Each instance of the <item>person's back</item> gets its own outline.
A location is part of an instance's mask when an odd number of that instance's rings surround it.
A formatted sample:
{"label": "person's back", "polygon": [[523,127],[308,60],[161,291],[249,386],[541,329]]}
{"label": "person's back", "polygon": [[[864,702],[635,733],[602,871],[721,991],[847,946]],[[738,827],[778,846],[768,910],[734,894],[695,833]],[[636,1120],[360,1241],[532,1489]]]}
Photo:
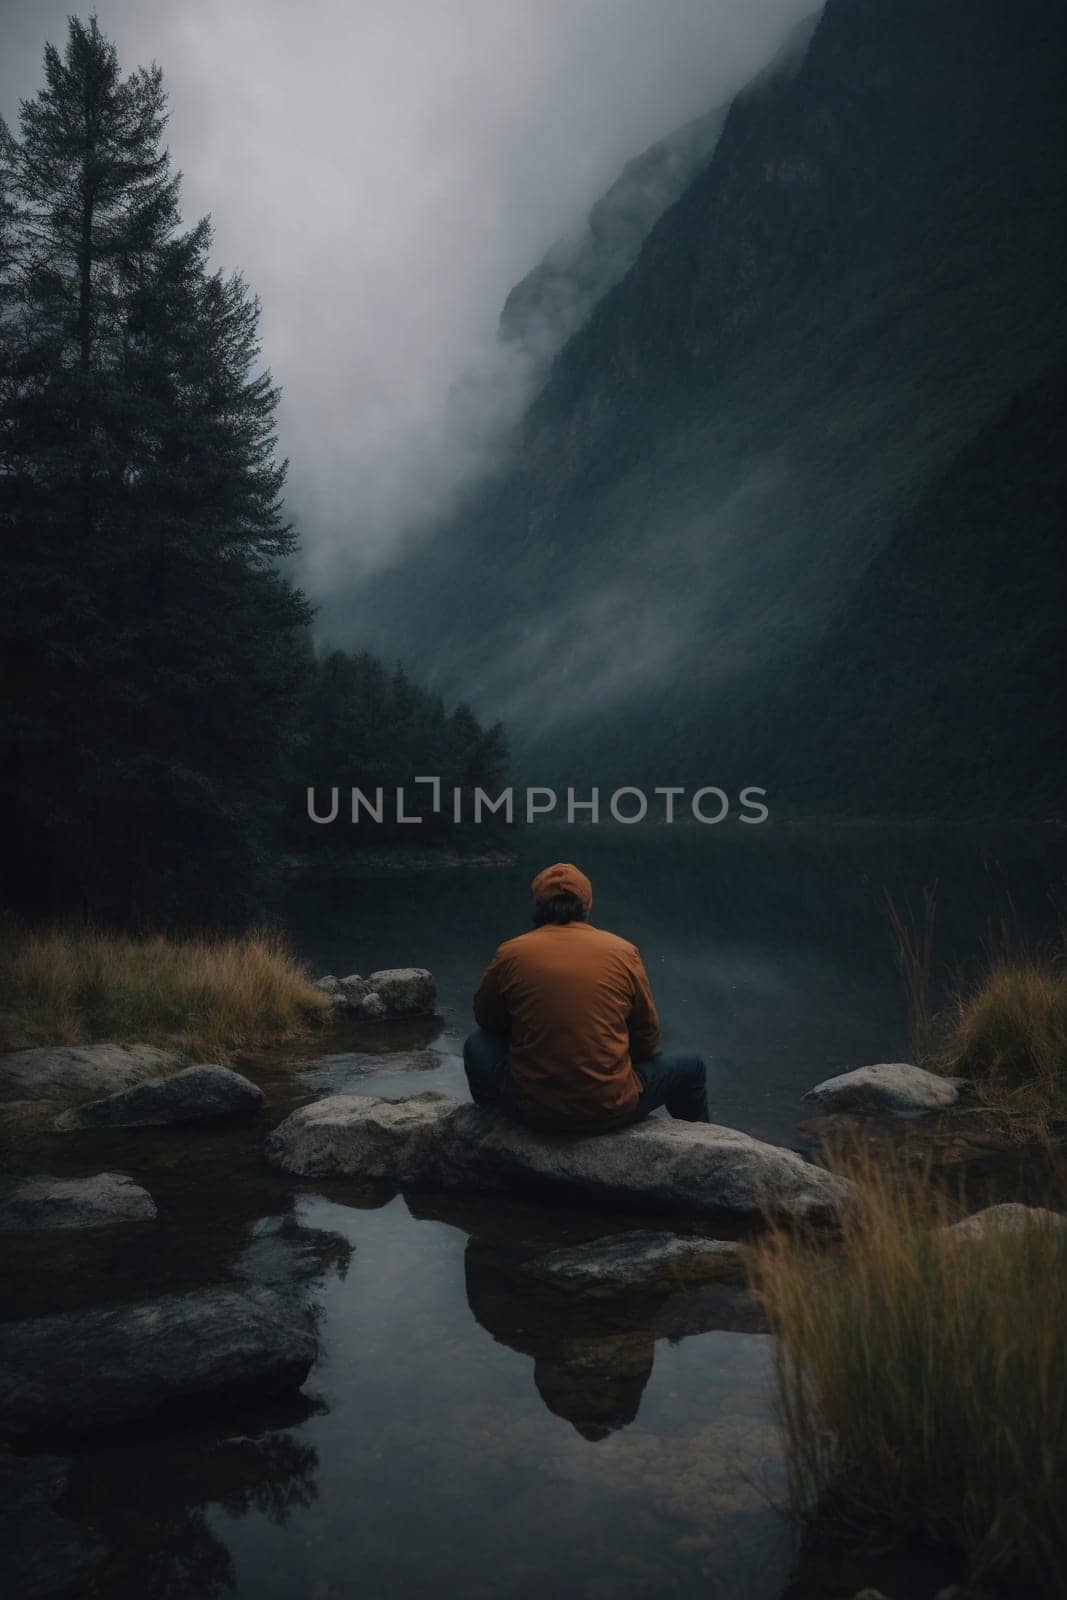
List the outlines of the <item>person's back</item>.
{"label": "person's back", "polygon": [[475,1020],[488,1031],[508,1036],[508,1067],[530,1118],[565,1126],[612,1123],[630,1119],[642,1091],[632,1061],[651,1058],[659,1042],[659,1023],[640,955],[632,944],[581,919],[559,924],[547,923],[500,946],[474,998]]}
{"label": "person's back", "polygon": [[473,997],[477,1032],[466,1041],[464,1058],[473,1099],[498,1104],[544,1131],[600,1131],[632,1122],[663,1103],[675,1116],[707,1121],[705,1070],[701,1058],[690,1054],[659,1055],[659,1018],[640,953],[633,944],[587,922],[593,894],[587,877],[570,863],[557,863],[534,878],[535,929],[499,945]]}

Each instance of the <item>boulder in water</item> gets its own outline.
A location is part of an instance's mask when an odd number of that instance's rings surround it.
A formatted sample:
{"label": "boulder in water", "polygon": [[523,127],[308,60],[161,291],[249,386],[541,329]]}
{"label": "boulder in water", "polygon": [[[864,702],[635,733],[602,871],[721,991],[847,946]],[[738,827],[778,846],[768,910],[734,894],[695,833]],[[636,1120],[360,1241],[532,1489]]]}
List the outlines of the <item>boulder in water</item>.
{"label": "boulder in water", "polygon": [[74,1433],[127,1423],[214,1398],[229,1399],[241,1393],[277,1392],[303,1384],[317,1353],[317,1342],[311,1317],[291,1296],[250,1284],[239,1288],[213,1288],[146,1301],[56,1314],[0,1325],[0,1433],[14,1439]]}
{"label": "boulder in water", "polygon": [[58,1132],[97,1127],[138,1127],[213,1120],[257,1111],[263,1103],[263,1091],[245,1077],[221,1065],[203,1064],[186,1068],[172,1075],[78,1107],[62,1114],[54,1123]]}
{"label": "boulder in water", "polygon": [[380,970],[371,974],[368,980],[369,989],[381,998],[390,1017],[426,1017],[434,1014],[436,1003],[436,987],[434,978],[427,969],[413,967]]}
{"label": "boulder in water", "polygon": [[397,1100],[355,1095],[331,1096],[297,1110],[268,1137],[265,1151],[271,1163],[299,1176],[326,1175],[418,1185],[499,1190],[534,1186],[579,1190],[598,1198],[645,1202],[695,1213],[753,1217],[765,1212],[817,1219],[831,1216],[851,1196],[851,1184],[791,1152],[730,1128],[656,1118],[596,1136],[545,1135],[527,1128],[495,1109],[468,1104],[431,1091]]}
{"label": "boulder in water", "polygon": [[834,1111],[861,1111],[912,1114],[945,1108],[955,1104],[967,1080],[954,1077],[944,1077],[908,1063],[886,1063],[860,1067],[822,1081],[805,1094],[804,1099]]}
{"label": "boulder in water", "polygon": [[140,1222],[155,1220],[157,1209],[150,1195],[127,1175],[114,1172],[102,1172],[86,1178],[61,1178],[48,1175],[37,1175],[0,1181],[0,1231],[11,1232],[84,1229],[130,1221]]}
{"label": "boulder in water", "polygon": [[150,1045],[102,1043],[75,1047],[42,1047],[0,1054],[0,1101],[27,1100],[75,1101],[118,1092],[178,1070],[182,1065],[182,1057]]}

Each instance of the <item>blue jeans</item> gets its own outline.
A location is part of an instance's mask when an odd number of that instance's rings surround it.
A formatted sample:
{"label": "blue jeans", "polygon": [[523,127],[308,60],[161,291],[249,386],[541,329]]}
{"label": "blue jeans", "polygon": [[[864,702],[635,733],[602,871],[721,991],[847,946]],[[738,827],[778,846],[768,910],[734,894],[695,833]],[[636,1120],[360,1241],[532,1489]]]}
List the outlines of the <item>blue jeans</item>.
{"label": "blue jeans", "polygon": [[[646,1061],[633,1065],[642,1087],[640,1097],[627,1122],[640,1121],[660,1106],[665,1106],[672,1118],[709,1123],[705,1062],[697,1053],[673,1051],[658,1053]],[[506,1064],[507,1040],[478,1027],[464,1042],[463,1058],[472,1100],[479,1104],[494,1104],[518,1119],[522,1116],[521,1097]]]}

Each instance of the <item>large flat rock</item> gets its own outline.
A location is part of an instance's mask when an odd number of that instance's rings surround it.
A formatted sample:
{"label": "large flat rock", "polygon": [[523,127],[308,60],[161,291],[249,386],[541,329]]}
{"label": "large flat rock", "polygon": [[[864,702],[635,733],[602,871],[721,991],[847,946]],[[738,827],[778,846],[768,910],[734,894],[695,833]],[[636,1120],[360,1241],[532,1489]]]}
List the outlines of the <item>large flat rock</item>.
{"label": "large flat rock", "polygon": [[567,1137],[538,1134],[496,1111],[428,1092],[395,1101],[366,1096],[332,1096],[297,1110],[269,1136],[266,1146],[267,1159],[284,1170],[303,1176],[338,1176],[450,1187],[506,1189],[535,1185],[578,1190],[603,1198],[652,1203],[695,1213],[754,1217],[764,1212],[816,1219],[831,1215],[851,1194],[850,1184],[790,1151],[761,1142],[735,1129],[655,1118],[618,1131],[595,1136]]}
{"label": "large flat rock", "polygon": [[221,1065],[204,1064],[188,1067],[166,1078],[144,1084],[61,1113],[54,1125],[58,1131],[103,1127],[139,1127],[164,1125],[172,1123],[207,1121],[256,1112],[263,1102],[263,1091],[245,1077]]}
{"label": "large flat rock", "polygon": [[749,1218],[765,1212],[815,1218],[831,1214],[851,1190],[847,1182],[808,1162],[795,1153],[726,1127],[654,1117],[617,1132],[589,1137],[563,1138],[540,1134],[515,1123],[494,1110],[462,1103],[449,1117],[440,1152],[445,1175],[458,1183],[473,1181],[488,1187],[508,1188],[530,1182],[583,1190],[591,1195],[657,1203],[698,1214],[724,1213]]}
{"label": "large flat rock", "polygon": [[75,1433],[142,1420],[176,1407],[253,1392],[278,1392],[304,1382],[317,1353],[312,1317],[290,1296],[254,1285],[239,1288],[214,1288],[137,1303],[64,1313],[0,1325],[0,1435],[15,1439]]}
{"label": "large flat rock", "polygon": [[150,1045],[102,1043],[76,1047],[47,1047],[0,1053],[0,1101],[23,1100],[50,1100],[70,1102],[118,1092],[177,1070],[183,1063],[181,1057]]}
{"label": "large flat rock", "polygon": [[84,1229],[131,1221],[152,1221],[158,1212],[150,1194],[127,1175],[113,1172],[103,1172],[84,1178],[63,1178],[42,1174],[23,1178],[0,1180],[0,1232],[11,1232]]}
{"label": "large flat rock", "polygon": [[864,1066],[822,1081],[805,1094],[804,1099],[834,1111],[863,1111],[914,1114],[945,1108],[955,1104],[967,1080],[941,1076],[909,1063],[886,1063]]}

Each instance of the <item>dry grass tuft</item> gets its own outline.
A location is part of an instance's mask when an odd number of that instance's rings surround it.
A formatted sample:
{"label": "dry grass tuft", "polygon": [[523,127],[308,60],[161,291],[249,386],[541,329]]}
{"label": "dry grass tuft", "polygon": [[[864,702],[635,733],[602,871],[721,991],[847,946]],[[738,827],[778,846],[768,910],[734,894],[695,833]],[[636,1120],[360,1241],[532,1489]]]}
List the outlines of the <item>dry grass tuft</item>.
{"label": "dry grass tuft", "polygon": [[949,1020],[948,1039],[938,1057],[947,1069],[971,1076],[987,1085],[1009,1091],[1032,1086],[1057,1099],[1067,1092],[1067,967],[1055,955],[1027,957],[992,966],[972,992],[958,997]]}
{"label": "dry grass tuft", "polygon": [[34,933],[5,928],[0,946],[0,1046],[10,1049],[49,1044],[76,1044],[98,1039],[155,1043],[207,1059],[227,1058],[232,1052],[256,1049],[292,1035],[327,1014],[327,1003],[278,934],[258,930],[239,938],[206,935],[179,939],[161,935],[137,938],[89,928],[58,927]]}
{"label": "dry grass tuft", "polygon": [[1067,1594],[1067,1400],[1063,1348],[1067,1311],[1067,1245],[1063,1230],[1044,1222],[963,1241],[944,1231],[951,1209],[926,1176],[900,1172],[858,1149],[843,1166],[857,1186],[858,1203],[844,1220],[839,1250],[810,1235],[773,1227],[750,1253],[751,1276],[778,1336],[776,1361],[779,1405],[787,1443],[793,1508],[819,1525],[868,1541],[899,1543],[931,1538],[964,1555],[972,1582],[1037,1583],[1040,1593]]}

